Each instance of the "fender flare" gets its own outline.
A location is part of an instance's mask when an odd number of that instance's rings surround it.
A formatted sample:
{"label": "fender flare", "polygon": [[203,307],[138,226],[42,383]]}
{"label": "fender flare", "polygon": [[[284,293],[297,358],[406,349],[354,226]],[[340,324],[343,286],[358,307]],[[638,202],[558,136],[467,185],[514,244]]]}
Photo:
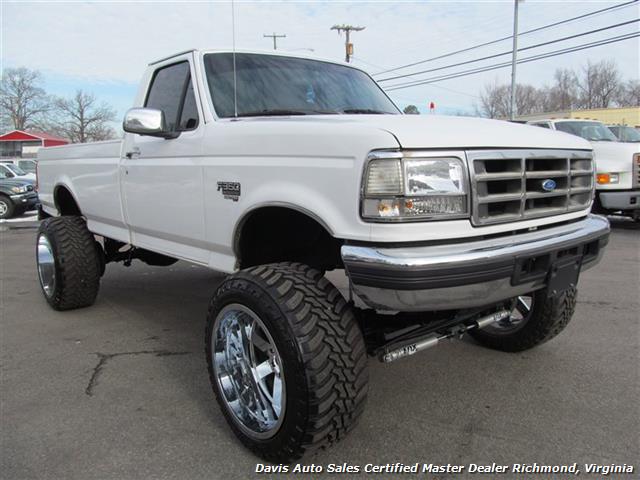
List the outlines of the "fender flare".
{"label": "fender flare", "polygon": [[330,236],[335,237],[333,230],[329,226],[318,214],[310,210],[295,204],[287,202],[274,201],[272,202],[265,202],[253,205],[242,213],[235,225],[233,233],[233,251],[236,258],[239,258],[240,244],[240,239],[243,228],[249,218],[259,210],[266,208],[272,207],[288,209],[302,214],[317,222],[320,226],[326,230]]}

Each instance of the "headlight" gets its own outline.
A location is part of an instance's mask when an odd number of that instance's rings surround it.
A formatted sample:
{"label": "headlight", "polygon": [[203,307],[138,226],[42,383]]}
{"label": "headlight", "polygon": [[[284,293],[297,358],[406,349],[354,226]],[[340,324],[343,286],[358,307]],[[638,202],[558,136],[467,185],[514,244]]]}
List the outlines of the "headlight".
{"label": "headlight", "polygon": [[404,158],[374,159],[369,161],[365,174],[362,207],[362,215],[364,219],[384,221],[421,220],[468,217],[468,208],[467,187],[465,166],[461,159],[453,157],[447,158]]}
{"label": "headlight", "polygon": [[21,187],[12,187],[11,190],[15,193],[20,194],[25,193],[28,191],[28,187],[27,186],[23,186]]}
{"label": "headlight", "polygon": [[596,176],[596,180],[599,185],[616,184],[620,183],[619,182],[619,173],[597,173]]}

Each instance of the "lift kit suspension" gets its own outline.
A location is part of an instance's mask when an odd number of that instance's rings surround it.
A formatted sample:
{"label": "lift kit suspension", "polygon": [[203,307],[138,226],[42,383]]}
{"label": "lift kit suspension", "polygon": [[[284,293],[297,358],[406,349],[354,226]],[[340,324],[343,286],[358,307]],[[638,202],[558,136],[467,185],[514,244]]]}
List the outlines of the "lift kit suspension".
{"label": "lift kit suspension", "polygon": [[441,333],[432,333],[419,337],[415,338],[409,343],[402,343],[398,342],[385,346],[379,356],[380,360],[385,363],[389,363],[404,357],[412,355],[426,349],[437,345],[440,341],[456,337],[460,338],[465,333],[469,330],[476,328],[483,328],[489,325],[509,317],[511,312],[503,309],[467,323],[462,323],[448,328]]}

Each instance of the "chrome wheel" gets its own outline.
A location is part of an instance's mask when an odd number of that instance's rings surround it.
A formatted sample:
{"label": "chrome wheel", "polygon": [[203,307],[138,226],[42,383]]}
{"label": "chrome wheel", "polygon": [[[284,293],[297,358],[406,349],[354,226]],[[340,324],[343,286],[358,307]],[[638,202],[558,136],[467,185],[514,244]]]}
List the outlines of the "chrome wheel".
{"label": "chrome wheel", "polygon": [[6,202],[7,201],[2,200],[0,200],[0,217],[4,217],[7,213],[9,211],[9,207]]}
{"label": "chrome wheel", "polygon": [[45,235],[41,235],[38,237],[37,250],[37,264],[40,283],[44,292],[47,297],[51,297],[54,293],[56,281],[55,270],[55,263],[50,242]]}
{"label": "chrome wheel", "polygon": [[230,304],[223,308],[216,318],[212,332],[212,361],[215,377],[222,397],[226,406],[238,427],[248,435],[257,439],[269,438],[276,434],[283,420],[285,411],[285,384],[281,358],[272,337],[259,317],[251,310],[241,304]]}
{"label": "chrome wheel", "polygon": [[524,326],[531,316],[533,309],[533,304],[534,300],[532,295],[522,295],[524,296],[519,296],[514,299],[514,305],[509,316],[489,326],[484,328],[485,331],[497,334],[510,334]]}

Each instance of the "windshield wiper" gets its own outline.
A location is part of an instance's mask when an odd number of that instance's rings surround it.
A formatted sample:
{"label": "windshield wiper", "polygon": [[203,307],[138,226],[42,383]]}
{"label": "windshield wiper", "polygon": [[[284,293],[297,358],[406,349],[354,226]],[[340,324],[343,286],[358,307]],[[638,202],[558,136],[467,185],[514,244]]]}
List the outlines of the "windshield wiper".
{"label": "windshield wiper", "polygon": [[307,115],[308,112],[296,110],[278,109],[264,109],[264,110],[244,112],[238,114],[239,117],[252,116],[276,116],[299,115]]}
{"label": "windshield wiper", "polygon": [[359,108],[354,108],[350,109],[346,109],[342,110],[342,113],[347,114],[388,114],[389,112],[382,111],[373,109]]}
{"label": "windshield wiper", "polygon": [[264,109],[264,110],[244,112],[239,113],[238,117],[266,116],[287,116],[302,115],[325,114],[334,114],[339,113],[334,111],[320,110],[304,110],[282,109]]}

